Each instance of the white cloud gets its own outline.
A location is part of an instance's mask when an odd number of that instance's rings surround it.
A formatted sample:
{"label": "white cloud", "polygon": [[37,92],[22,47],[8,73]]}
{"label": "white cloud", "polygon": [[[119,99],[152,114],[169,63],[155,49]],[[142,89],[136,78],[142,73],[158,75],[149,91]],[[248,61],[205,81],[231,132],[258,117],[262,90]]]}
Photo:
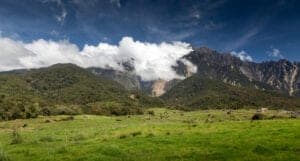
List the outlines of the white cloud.
{"label": "white cloud", "polygon": [[233,55],[239,58],[243,61],[247,61],[252,62],[253,60],[252,58],[247,52],[243,51],[237,52],[233,51],[232,50],[231,55]]}
{"label": "white cloud", "polygon": [[22,42],[15,41],[8,38],[4,38],[0,37],[0,50],[1,48],[0,57],[0,70],[2,71],[16,69],[24,68],[25,67],[21,64],[19,59],[24,57],[27,56],[33,56],[34,54],[30,51],[25,48]]}
{"label": "white cloud", "polygon": [[[133,61],[133,65],[135,69],[136,74],[141,76],[143,80],[150,80],[159,79],[170,80],[176,78],[181,78],[172,68],[172,66],[176,65],[176,61],[191,51],[193,50],[188,43],[179,42],[167,43],[163,42],[159,44],[145,42],[135,41],[130,37],[125,37],[120,41],[118,45],[113,45],[106,43],[100,43],[96,46],[90,45],[85,45],[81,51],[77,45],[73,44],[66,40],[58,41],[44,40],[42,39],[27,43],[17,41],[7,38],[0,38],[0,47],[2,51],[0,53],[0,71],[15,69],[26,68],[36,68],[49,66],[58,63],[73,63],[83,67],[92,67],[112,68],[118,70],[123,70],[123,67],[120,63],[128,61]],[[196,70],[192,68],[194,72]]]}
{"label": "white cloud", "polygon": [[284,58],[284,56],[282,55],[280,50],[275,48],[272,48],[272,51],[267,51],[267,53],[269,57],[280,58]]}
{"label": "white cloud", "polygon": [[55,17],[57,21],[63,23],[64,22],[67,15],[68,14],[65,8],[62,8],[62,13],[60,15],[56,15]]}

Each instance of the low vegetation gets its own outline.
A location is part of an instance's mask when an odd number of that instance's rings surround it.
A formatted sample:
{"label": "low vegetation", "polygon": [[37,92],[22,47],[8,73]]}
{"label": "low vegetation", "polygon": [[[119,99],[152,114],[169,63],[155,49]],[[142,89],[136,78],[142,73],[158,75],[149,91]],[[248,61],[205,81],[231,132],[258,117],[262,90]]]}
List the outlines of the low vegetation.
{"label": "low vegetation", "polygon": [[[118,116],[104,116],[86,115],[66,116],[62,115],[58,116],[40,116],[34,119],[21,119],[0,122],[0,161],[22,161],[26,160],[35,161],[47,160],[56,161],[72,161],[77,160],[92,161],[96,160],[113,161],[121,160],[126,161],[154,160],[159,161],[193,160],[197,161],[202,160],[222,160],[238,161],[242,160],[287,161],[300,160],[299,154],[300,140],[300,122],[299,117],[294,118],[291,111],[277,110],[266,110],[262,111],[250,110],[205,110],[188,112],[159,108],[155,109],[149,109],[142,115]],[[256,114],[263,114],[263,119],[252,119]]]}

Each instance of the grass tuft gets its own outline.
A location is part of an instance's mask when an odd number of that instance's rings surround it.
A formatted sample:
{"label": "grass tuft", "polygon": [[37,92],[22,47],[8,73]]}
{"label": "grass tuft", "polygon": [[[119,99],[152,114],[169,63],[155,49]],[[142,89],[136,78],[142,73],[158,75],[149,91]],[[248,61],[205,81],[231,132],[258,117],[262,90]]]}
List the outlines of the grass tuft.
{"label": "grass tuft", "polygon": [[39,139],[41,140],[39,141],[44,142],[52,142],[56,140],[52,137],[50,136],[46,136]]}
{"label": "grass tuft", "polygon": [[11,161],[7,154],[6,154],[2,148],[0,150],[0,161]]}
{"label": "grass tuft", "polygon": [[142,132],[138,131],[137,132],[133,132],[130,134],[134,137],[135,137],[142,134]]}
{"label": "grass tuft", "polygon": [[124,139],[128,137],[126,134],[122,134],[118,137],[121,139]]}
{"label": "grass tuft", "polygon": [[11,137],[12,138],[11,143],[12,144],[20,144],[24,141],[23,140],[21,136],[17,130],[13,130]]}

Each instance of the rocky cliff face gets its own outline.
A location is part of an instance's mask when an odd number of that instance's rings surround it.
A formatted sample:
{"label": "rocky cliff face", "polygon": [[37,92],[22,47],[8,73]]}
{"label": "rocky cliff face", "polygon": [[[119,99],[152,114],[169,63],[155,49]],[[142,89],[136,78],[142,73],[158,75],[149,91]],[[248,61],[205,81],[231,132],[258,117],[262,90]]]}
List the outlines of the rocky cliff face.
{"label": "rocky cliff face", "polygon": [[300,78],[299,63],[287,61],[288,60],[280,60],[276,62],[274,61],[265,62],[261,63],[246,63],[241,66],[240,69],[243,73],[244,74],[251,79],[262,82],[266,83],[282,91],[287,92],[290,96],[295,95],[299,92],[300,86]]}
{"label": "rocky cliff face", "polygon": [[215,78],[220,80],[222,79],[224,83],[229,83],[233,85],[246,86],[252,85],[258,88],[269,88],[271,87],[292,96],[299,95],[300,85],[300,63],[292,62],[287,60],[271,61],[259,63],[247,62],[242,61],[238,58],[230,54],[222,53],[203,47],[195,50],[185,57],[193,63],[198,66],[198,70],[197,74],[204,77]]}

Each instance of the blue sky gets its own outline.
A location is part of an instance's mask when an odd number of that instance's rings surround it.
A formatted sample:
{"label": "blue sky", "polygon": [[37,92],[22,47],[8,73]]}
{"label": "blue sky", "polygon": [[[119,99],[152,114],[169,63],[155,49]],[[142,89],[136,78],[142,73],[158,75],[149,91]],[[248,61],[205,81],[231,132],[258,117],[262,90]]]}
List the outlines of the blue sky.
{"label": "blue sky", "polygon": [[221,51],[228,52],[235,51],[237,52],[244,51],[248,54],[256,61],[260,61],[284,58],[294,61],[300,61],[300,1],[296,0],[207,0],[0,0],[0,28],[1,36],[25,42],[30,42],[34,40],[41,39],[58,41],[59,40],[68,40],[82,48],[86,44],[95,45],[101,42],[106,42],[112,44],[117,44],[124,36],[128,36],[132,37],[136,40],[154,43],[180,41],[189,43],[196,47],[201,46],[206,46]]}

